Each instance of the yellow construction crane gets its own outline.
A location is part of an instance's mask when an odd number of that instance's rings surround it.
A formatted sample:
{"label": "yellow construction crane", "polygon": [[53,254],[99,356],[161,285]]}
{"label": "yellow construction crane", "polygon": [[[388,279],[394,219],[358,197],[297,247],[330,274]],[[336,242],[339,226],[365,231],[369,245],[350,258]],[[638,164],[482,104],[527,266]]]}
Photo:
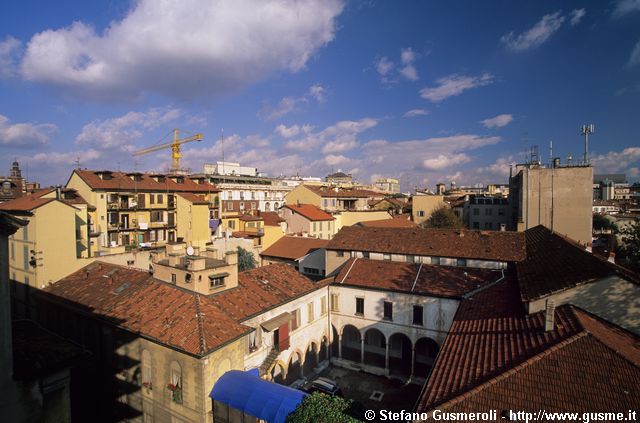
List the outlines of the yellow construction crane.
{"label": "yellow construction crane", "polygon": [[166,143],[142,149],[132,152],[133,156],[137,156],[146,154],[157,151],[162,149],[171,148],[172,152],[172,167],[170,171],[172,173],[177,173],[181,170],[180,165],[181,152],[179,147],[183,144],[193,141],[200,141],[203,139],[203,135],[199,133],[189,137],[181,139],[178,138],[178,129],[173,129],[173,141]]}

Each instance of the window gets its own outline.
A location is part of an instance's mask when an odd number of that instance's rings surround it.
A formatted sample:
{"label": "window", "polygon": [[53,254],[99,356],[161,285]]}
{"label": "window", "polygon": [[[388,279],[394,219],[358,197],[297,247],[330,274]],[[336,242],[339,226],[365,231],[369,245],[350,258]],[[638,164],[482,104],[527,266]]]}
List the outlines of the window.
{"label": "window", "polygon": [[241,211],[244,210],[244,202],[240,202],[239,204],[239,208]]}
{"label": "window", "polygon": [[307,307],[308,317],[308,323],[312,323],[314,320],[314,304],[313,302],[309,302]]}
{"label": "window", "polygon": [[23,240],[28,240],[28,226],[24,226],[23,229]]}
{"label": "window", "polygon": [[319,269],[316,268],[304,267],[303,270],[304,273],[312,275],[319,275],[320,273]]}
{"label": "window", "polygon": [[478,208],[473,208],[472,211],[474,216],[479,216],[480,214],[480,209]]}
{"label": "window", "polygon": [[[498,215],[500,216],[504,216],[505,214],[505,209],[503,208],[499,208],[498,211]],[[603,209],[602,211],[604,211]]]}
{"label": "window", "polygon": [[406,261],[409,263],[416,263],[416,259],[414,255],[407,255],[406,257]]}
{"label": "window", "polygon": [[229,222],[228,220],[228,227],[231,229],[235,229],[235,222],[234,220],[230,220]]}
{"label": "window", "polygon": [[149,241],[151,242],[155,242],[156,240],[156,231],[149,231]]}
{"label": "window", "polygon": [[312,232],[316,232],[316,222],[313,222],[312,227]]}
{"label": "window", "polygon": [[467,261],[468,260],[464,259],[459,258],[458,260],[457,258],[457,266],[465,266],[467,265]]}
{"label": "window", "polygon": [[339,312],[339,294],[331,294],[331,311],[338,312]]}
{"label": "window", "polygon": [[296,309],[296,310],[292,312],[293,318],[290,322],[290,330],[293,331],[300,327],[300,309]]}
{"label": "window", "polygon": [[385,260],[390,261],[391,259],[391,254],[383,254],[383,260]]}
{"label": "window", "polygon": [[12,261],[15,260],[15,245],[12,240],[10,246],[11,250],[10,251],[10,257]]}
{"label": "window", "polygon": [[170,374],[170,381],[167,385],[167,389],[170,391],[171,397],[174,402],[178,404],[182,404],[182,379],[181,366],[175,361],[171,363]]}
{"label": "window", "polygon": [[210,281],[210,288],[216,288],[222,286],[224,286],[224,277],[209,277]]}
{"label": "window", "polygon": [[479,222],[475,221],[477,222],[473,222],[473,229],[479,229]]}
{"label": "window", "polygon": [[336,253],[336,257],[344,257],[344,251],[337,251]]}
{"label": "window", "polygon": [[358,315],[364,315],[364,298],[356,298],[356,310],[355,314]]}
{"label": "window", "polygon": [[413,318],[412,322],[414,325],[418,325],[422,326],[423,324],[423,306],[415,305],[413,307]]}
{"label": "window", "polygon": [[485,211],[485,215],[488,216],[492,216],[493,212],[492,214],[493,210],[490,208],[486,208]]}
{"label": "window", "polygon": [[228,202],[227,205],[227,210],[229,211],[233,211],[233,204],[232,202]]}
{"label": "window", "polygon": [[431,264],[434,265],[439,265],[440,263],[440,258],[438,257],[431,257]]}
{"label": "window", "polygon": [[417,211],[417,216],[420,217],[424,217],[425,215],[425,211],[421,210],[419,211]]}
{"label": "window", "polygon": [[329,200],[328,199],[324,199],[323,201],[323,205],[326,209],[327,208],[329,204]]}
{"label": "window", "polygon": [[149,194],[149,203],[151,204],[155,204],[155,195],[153,194]]}
{"label": "window", "polygon": [[386,320],[393,320],[393,307],[391,302],[385,301],[384,300],[383,306],[383,310],[384,316],[382,317]]}
{"label": "window", "polygon": [[363,252],[362,251],[363,258],[369,259],[370,257],[370,253],[367,251]]}
{"label": "window", "polygon": [[176,274],[172,273],[171,276],[171,281],[172,283],[176,283]]}
{"label": "window", "polygon": [[321,307],[321,315],[325,315],[327,312],[327,298],[328,297],[325,296],[321,297],[321,303],[320,301]]}
{"label": "window", "polygon": [[142,365],[142,386],[150,390],[152,389],[152,375],[151,356],[148,350],[144,349],[142,353],[142,359],[141,357]]}
{"label": "window", "polygon": [[23,246],[23,269],[25,270],[29,270],[29,250],[28,246]]}
{"label": "window", "polygon": [[163,195],[159,194],[157,196],[157,203],[159,204],[163,204]]}

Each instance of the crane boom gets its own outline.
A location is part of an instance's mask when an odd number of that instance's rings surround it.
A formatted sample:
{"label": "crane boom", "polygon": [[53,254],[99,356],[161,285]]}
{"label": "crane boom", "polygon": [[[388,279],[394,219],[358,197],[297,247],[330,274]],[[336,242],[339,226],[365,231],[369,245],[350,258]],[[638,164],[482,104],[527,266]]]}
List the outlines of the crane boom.
{"label": "crane boom", "polygon": [[171,172],[176,174],[180,169],[180,161],[181,155],[180,146],[183,144],[194,141],[201,141],[204,136],[200,133],[196,134],[196,135],[181,139],[178,138],[178,129],[173,129],[174,137],[173,141],[155,146],[150,147],[137,150],[132,153],[133,156],[137,156],[146,154],[171,147],[172,153],[172,165]]}

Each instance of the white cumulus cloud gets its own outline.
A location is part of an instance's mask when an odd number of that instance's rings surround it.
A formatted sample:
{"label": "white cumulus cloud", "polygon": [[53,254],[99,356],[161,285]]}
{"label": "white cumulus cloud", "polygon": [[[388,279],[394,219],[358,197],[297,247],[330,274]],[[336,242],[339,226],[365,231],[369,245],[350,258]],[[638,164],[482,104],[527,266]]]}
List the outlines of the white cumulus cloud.
{"label": "white cumulus cloud", "polygon": [[614,9],[613,14],[614,17],[621,17],[633,13],[640,12],[640,0],[618,0]]}
{"label": "white cumulus cloud", "polygon": [[400,74],[408,80],[415,81],[419,79],[417,71],[413,64],[416,59],[416,55],[410,47],[401,50],[401,61],[403,66],[400,70]]}
{"label": "white cumulus cloud", "polygon": [[503,127],[507,125],[514,120],[512,114],[502,114],[497,116],[480,121],[487,128],[499,128]]}
{"label": "white cumulus cloud", "polygon": [[417,109],[411,109],[404,113],[403,117],[410,118],[412,117],[423,116],[427,115],[429,113],[428,111],[424,109],[419,108]]}
{"label": "white cumulus cloud", "polygon": [[463,153],[453,154],[449,155],[441,154],[435,157],[429,158],[424,160],[423,163],[424,168],[430,170],[440,170],[461,164],[470,162],[471,158],[467,155]]}
{"label": "white cumulus cloud", "polygon": [[334,39],[336,31],[336,18],[345,7],[340,0],[315,1],[311,0],[240,0],[236,1],[188,0],[177,2],[150,0],[138,0],[123,19],[113,22],[101,32],[84,22],[76,22],[65,28],[49,29],[34,35],[28,43],[21,65],[21,71],[24,78],[50,85],[84,96],[135,98],[146,92],[182,98],[200,97],[224,94],[261,80],[276,72],[296,72],[304,68],[309,59],[321,48]]}
{"label": "white cumulus cloud", "polygon": [[22,45],[20,41],[13,37],[8,36],[2,41],[0,41],[0,78],[6,78],[14,76],[17,74],[17,69],[19,57],[19,53]]}
{"label": "white cumulus cloud", "polygon": [[318,104],[325,103],[327,94],[326,88],[319,84],[314,84],[308,89],[306,93],[298,97],[292,96],[288,96],[281,99],[276,106],[272,106],[267,102],[258,113],[258,117],[266,121],[274,120],[300,109],[302,105],[307,104],[313,99]]}
{"label": "white cumulus cloud", "polygon": [[436,87],[426,87],[420,90],[420,96],[423,98],[432,102],[440,102],[450,97],[460,95],[465,91],[474,88],[488,85],[493,82],[493,75],[486,73],[479,76],[473,76],[454,74],[438,79]]}
{"label": "white cumulus cloud", "polygon": [[145,112],[138,112],[132,111],[118,117],[100,121],[96,120],[84,126],[76,138],[76,144],[89,145],[102,149],[118,148],[130,151],[133,150],[133,143],[142,138],[146,130],[154,129],[174,121],[184,115],[181,110],[173,108],[152,108]]}
{"label": "white cumulus cloud", "polygon": [[44,124],[32,123],[12,123],[6,116],[0,115],[0,147],[4,146],[15,147],[33,147],[46,145],[49,141],[51,134],[57,130],[57,126],[49,123]]}
{"label": "white cumulus cloud", "polygon": [[635,45],[631,52],[628,63],[629,66],[634,66],[640,64],[640,39]]}
{"label": "white cumulus cloud", "polygon": [[566,18],[559,11],[551,14],[544,15],[540,21],[536,23],[533,27],[517,35],[511,32],[503,36],[501,40],[507,47],[510,51],[518,52],[525,51],[539,46],[548,40],[555,33],[559,30]]}

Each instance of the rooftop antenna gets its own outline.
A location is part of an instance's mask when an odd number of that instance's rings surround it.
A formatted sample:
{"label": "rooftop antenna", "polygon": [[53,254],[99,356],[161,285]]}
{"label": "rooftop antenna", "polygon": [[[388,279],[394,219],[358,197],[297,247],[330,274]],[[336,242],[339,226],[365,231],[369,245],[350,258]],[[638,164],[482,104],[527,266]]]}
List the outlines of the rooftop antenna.
{"label": "rooftop antenna", "polygon": [[80,169],[80,156],[77,156],[75,162],[77,170],[78,169]]}
{"label": "rooftop antenna", "polygon": [[549,162],[551,166],[553,163],[553,142],[551,139],[549,142]]}
{"label": "rooftop antenna", "polygon": [[581,128],[581,134],[585,137],[584,146],[584,153],[583,164],[585,165],[589,165],[590,161],[589,156],[588,144],[588,140],[589,134],[591,134],[595,132],[595,126],[594,124],[590,124],[588,125],[583,125]]}

